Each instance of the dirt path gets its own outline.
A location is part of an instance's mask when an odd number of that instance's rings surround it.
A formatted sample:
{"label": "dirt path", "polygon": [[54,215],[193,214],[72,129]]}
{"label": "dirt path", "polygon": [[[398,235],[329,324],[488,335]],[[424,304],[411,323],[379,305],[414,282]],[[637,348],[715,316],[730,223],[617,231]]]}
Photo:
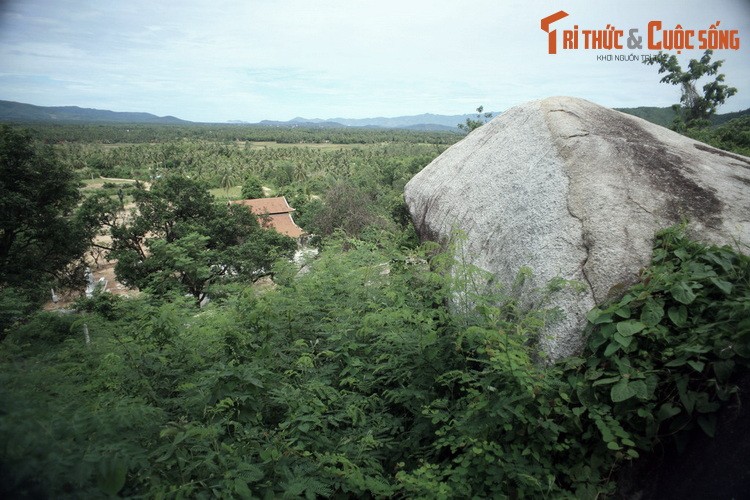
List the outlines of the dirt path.
{"label": "dirt path", "polygon": [[107,177],[99,176],[99,179],[101,179],[105,181],[128,182],[135,183],[136,179],[116,178],[111,178]]}
{"label": "dirt path", "polygon": [[[90,266],[92,273],[94,282],[97,283],[103,278],[106,284],[105,288],[106,292],[125,297],[134,297],[140,294],[140,290],[129,288],[116,280],[114,269],[116,262],[104,260],[100,259],[98,267],[92,261]],[[81,291],[71,291],[61,292],[56,290],[58,297],[57,302],[49,301],[43,307],[44,310],[49,311],[64,309],[70,309],[78,298],[85,294]]]}
{"label": "dirt path", "polygon": [[[105,259],[106,251],[93,246],[85,254],[85,259],[91,271],[95,284],[103,279],[106,284],[105,291],[118,295],[129,297],[136,296],[140,293],[137,289],[129,288],[117,281],[114,269],[117,261]],[[43,306],[44,310],[69,309],[77,299],[85,293],[81,290],[64,292],[56,291],[58,299],[56,303],[51,300]],[[95,237],[94,242],[107,247],[111,246],[113,240],[109,234],[102,234]],[[98,177],[104,182],[114,181],[135,183],[136,179],[127,179]],[[123,211],[126,215],[136,205],[131,202],[123,206]],[[89,188],[101,187],[99,183],[89,184]],[[142,182],[146,189],[150,188],[150,183]]]}

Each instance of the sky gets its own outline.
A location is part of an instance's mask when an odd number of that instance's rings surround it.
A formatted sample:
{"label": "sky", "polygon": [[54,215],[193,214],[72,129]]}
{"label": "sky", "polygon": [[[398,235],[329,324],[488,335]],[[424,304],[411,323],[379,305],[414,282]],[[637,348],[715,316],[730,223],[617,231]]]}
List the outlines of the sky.
{"label": "sky", "polygon": [[[657,69],[632,60],[616,61],[615,56],[656,54],[645,45],[648,22],[663,21],[661,36],[678,25],[685,29],[706,30],[719,20],[719,29],[738,30],[740,49],[716,49],[714,58],[726,60],[721,70],[738,93],[719,109],[722,113],[750,108],[750,0],[565,0],[448,0],[212,0],[208,1],[102,0],[0,0],[0,99],[46,106],[75,106],[122,111],[139,111],[203,122],[286,120],[299,116],[307,118],[357,118],[421,114],[465,114],[482,104],[486,110],[502,111],[527,101],[557,95],[582,97],[608,107],[668,106],[679,101],[679,88],[659,82]],[[562,30],[604,30],[609,24],[625,32],[635,28],[644,41],[641,49],[588,50],[562,48]],[[548,34],[540,29],[541,19],[562,10],[569,15],[555,23],[558,54],[548,54]],[[696,48],[675,53],[683,66],[704,52]],[[597,59],[609,55],[613,60]]]}

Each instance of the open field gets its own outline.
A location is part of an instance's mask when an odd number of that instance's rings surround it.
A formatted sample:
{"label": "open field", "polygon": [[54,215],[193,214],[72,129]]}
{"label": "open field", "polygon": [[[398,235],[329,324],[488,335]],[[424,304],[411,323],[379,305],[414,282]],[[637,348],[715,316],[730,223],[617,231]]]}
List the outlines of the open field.
{"label": "open field", "polygon": [[209,191],[214,197],[217,200],[223,201],[224,200],[235,200],[243,198],[241,197],[242,186],[234,186],[226,190],[219,188],[209,189]]}
{"label": "open field", "polygon": [[135,183],[135,179],[108,178],[98,177],[100,178],[88,179],[82,181],[84,185],[82,189],[89,190],[102,189],[105,183],[120,185],[124,186],[131,185]]}
{"label": "open field", "polygon": [[[356,143],[352,144],[338,143],[285,143],[273,141],[233,141],[229,142],[223,141],[207,141],[247,149],[270,149],[299,148],[323,150],[350,149],[354,149],[381,146],[382,144],[375,143],[371,144],[362,144]],[[122,142],[120,143],[92,143],[83,145],[85,149],[96,149],[104,151],[109,151],[121,148],[136,146],[144,143],[138,143]]]}
{"label": "open field", "polygon": [[304,148],[328,150],[343,149],[355,149],[369,146],[371,147],[376,144],[371,144],[367,145],[363,144],[350,144],[328,143],[281,143],[273,141],[238,141],[235,143],[239,146],[243,146],[250,149],[287,148],[291,147],[296,148]]}

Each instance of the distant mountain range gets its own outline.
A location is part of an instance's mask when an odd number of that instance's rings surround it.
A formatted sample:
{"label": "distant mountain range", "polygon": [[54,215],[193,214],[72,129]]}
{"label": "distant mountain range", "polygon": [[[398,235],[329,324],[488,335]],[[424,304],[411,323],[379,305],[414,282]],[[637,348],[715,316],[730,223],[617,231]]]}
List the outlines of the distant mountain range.
{"label": "distant mountain range", "polygon": [[0,100],[0,122],[23,122],[96,123],[137,123],[160,124],[185,124],[192,123],[172,116],[160,117],[149,113],[133,112],[118,112],[73,106],[55,107],[44,107],[10,101]]}
{"label": "distant mountain range", "polygon": [[[195,123],[170,116],[161,117],[148,113],[118,112],[70,106],[60,107],[45,107],[22,103],[0,100],[0,122],[34,122],[83,123],[87,122],[104,123],[190,124]],[[389,118],[382,117],[376,118],[354,119],[339,118],[331,119],[307,119],[298,117],[288,121],[278,121],[264,120],[257,124],[239,120],[233,120],[226,123],[233,125],[246,125],[329,128],[361,127],[394,128],[420,130],[437,130],[456,131],[458,123],[464,123],[467,118],[475,118],[475,114],[455,115],[420,114],[422,115],[404,116]]]}
{"label": "distant mountain range", "polygon": [[[327,119],[309,119],[298,117],[291,120],[282,122],[264,121],[260,122],[261,125],[282,126],[308,126],[331,127],[367,127],[390,128],[424,130],[447,130],[456,131],[458,123],[465,123],[467,118],[476,119],[476,114],[454,115],[441,115],[427,113],[418,115],[391,117],[382,117],[358,119],[337,118]],[[493,112],[492,117],[497,116],[500,112]]]}
{"label": "distant mountain range", "polygon": [[[0,122],[94,123],[172,124],[191,124],[196,123],[169,116],[160,117],[149,113],[129,112],[118,112],[70,106],[60,107],[44,107],[10,101],[0,100]],[[458,131],[457,124],[466,122],[467,118],[476,119],[476,114],[454,115],[440,115],[427,113],[418,115],[394,117],[390,118],[384,117],[357,119],[338,118],[328,119],[308,119],[299,117],[286,121],[278,121],[264,120],[258,123],[250,123],[238,120],[228,121],[227,125],[248,125],[276,127],[343,128],[352,127],[375,128],[392,128],[425,131]],[[662,126],[668,127],[672,124],[675,114],[671,107],[638,107],[636,108],[615,108],[620,111],[642,118]],[[716,115],[712,118],[713,124],[721,124],[731,119],[750,114],[749,109],[743,111]],[[493,117],[501,113],[493,111]]]}
{"label": "distant mountain range", "polygon": [[[377,124],[380,119],[376,118],[370,119],[337,119],[314,121],[309,121],[297,118],[287,121],[278,121],[264,120],[254,125],[274,127],[294,127],[317,128],[347,128],[351,127],[366,128],[386,128],[403,129],[423,131],[458,131],[457,123],[463,123],[459,121],[452,126],[433,123],[423,123],[398,125],[390,124],[384,124],[393,120],[413,118],[409,116],[389,118],[383,118],[382,125]],[[366,121],[375,121],[375,124],[359,125],[350,125],[341,122],[343,121],[350,122],[359,120]],[[439,117],[442,115],[434,115],[433,116]],[[441,116],[447,117],[445,114]]]}

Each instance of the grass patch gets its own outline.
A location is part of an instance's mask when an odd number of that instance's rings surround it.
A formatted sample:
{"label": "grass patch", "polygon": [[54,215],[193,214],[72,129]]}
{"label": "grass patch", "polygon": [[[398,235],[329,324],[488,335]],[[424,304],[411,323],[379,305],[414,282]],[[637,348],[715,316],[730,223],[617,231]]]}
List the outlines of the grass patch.
{"label": "grass patch", "polygon": [[242,192],[242,186],[234,186],[226,190],[222,188],[218,188],[210,189],[209,192],[219,201],[243,199],[241,192]]}

